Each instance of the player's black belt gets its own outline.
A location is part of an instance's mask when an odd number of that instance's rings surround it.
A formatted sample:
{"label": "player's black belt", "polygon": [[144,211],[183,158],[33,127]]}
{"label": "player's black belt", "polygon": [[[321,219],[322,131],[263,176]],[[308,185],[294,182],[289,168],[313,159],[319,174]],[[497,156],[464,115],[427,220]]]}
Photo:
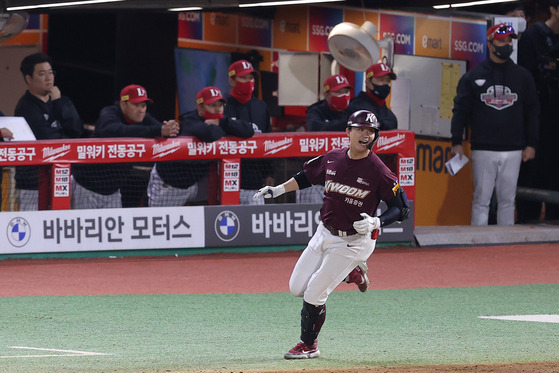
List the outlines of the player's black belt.
{"label": "player's black belt", "polygon": [[349,236],[353,235],[357,233],[355,230],[343,231],[328,225],[324,224],[322,225],[333,235],[342,237]]}

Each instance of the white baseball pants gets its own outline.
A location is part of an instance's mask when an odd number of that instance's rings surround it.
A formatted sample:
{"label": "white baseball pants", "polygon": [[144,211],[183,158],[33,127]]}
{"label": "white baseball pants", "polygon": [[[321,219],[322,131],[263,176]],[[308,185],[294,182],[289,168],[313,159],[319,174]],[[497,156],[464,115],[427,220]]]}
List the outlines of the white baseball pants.
{"label": "white baseball pants", "polygon": [[472,150],[472,163],[474,190],[472,208],[471,225],[478,226],[488,224],[489,206],[494,187],[495,188],[498,206],[497,209],[497,225],[514,225],[514,216],[516,191],[519,172],[522,159],[522,151],[494,151]]}
{"label": "white baseball pants", "polygon": [[331,293],[359,263],[366,262],[375,249],[376,240],[371,239],[371,235],[361,235],[357,234],[345,237],[334,236],[320,223],[317,230],[298,260],[292,273],[289,283],[290,290],[293,295],[303,298],[306,302],[316,306],[325,304],[328,297]]}

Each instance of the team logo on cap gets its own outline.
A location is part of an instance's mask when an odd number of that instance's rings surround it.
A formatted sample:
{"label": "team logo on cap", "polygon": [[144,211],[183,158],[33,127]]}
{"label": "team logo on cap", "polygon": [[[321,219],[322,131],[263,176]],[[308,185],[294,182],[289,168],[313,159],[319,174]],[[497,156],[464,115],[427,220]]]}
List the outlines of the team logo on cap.
{"label": "team logo on cap", "polygon": [[230,211],[226,210],[219,213],[216,218],[214,227],[217,236],[223,241],[227,242],[231,241],[236,238],[240,230],[240,223],[239,219],[236,214]]}
{"label": "team logo on cap", "polygon": [[504,86],[500,85],[494,86],[489,86],[486,93],[482,93],[480,96],[481,100],[487,105],[497,110],[501,110],[507,108],[511,106],[518,100],[518,96],[516,93],[512,93],[509,87]]}
{"label": "team logo on cap", "polygon": [[[210,89],[206,89],[205,92],[209,92],[210,96],[205,98],[208,99],[216,97],[221,97],[222,95],[220,90],[215,88],[208,88]],[[200,104],[204,102],[204,96],[202,93],[202,97],[201,97],[197,99],[197,103]]]}
{"label": "team logo on cap", "polygon": [[8,240],[13,246],[17,247],[21,247],[25,245],[29,241],[31,234],[30,224],[24,219],[20,217],[16,217],[11,220],[8,224],[7,231],[7,236]]}
{"label": "team logo on cap", "polygon": [[[241,64],[242,69],[239,70],[241,71],[248,70],[252,70],[252,64],[246,61],[239,61],[240,66]],[[235,69],[231,69],[233,70],[229,71],[229,75],[230,77],[236,75],[237,73]]]}

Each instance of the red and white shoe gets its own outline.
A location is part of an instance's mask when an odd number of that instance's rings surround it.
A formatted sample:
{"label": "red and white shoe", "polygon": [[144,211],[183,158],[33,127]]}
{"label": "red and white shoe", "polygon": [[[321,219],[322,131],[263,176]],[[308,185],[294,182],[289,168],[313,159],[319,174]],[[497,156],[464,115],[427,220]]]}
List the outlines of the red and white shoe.
{"label": "red and white shoe", "polygon": [[301,341],[293,348],[284,354],[284,359],[298,359],[317,358],[320,356],[320,352],[317,346],[317,340],[315,340],[312,346],[310,346]]}
{"label": "red and white shoe", "polygon": [[360,264],[352,270],[344,282],[351,283],[355,283],[358,287],[361,292],[366,292],[370,283],[369,279],[366,274],[368,270],[366,263]]}

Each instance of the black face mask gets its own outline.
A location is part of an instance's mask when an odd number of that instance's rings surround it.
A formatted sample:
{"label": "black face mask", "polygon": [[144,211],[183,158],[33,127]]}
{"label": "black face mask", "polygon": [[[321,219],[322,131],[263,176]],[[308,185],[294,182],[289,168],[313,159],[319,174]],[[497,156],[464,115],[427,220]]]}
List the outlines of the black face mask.
{"label": "black face mask", "polygon": [[494,54],[499,58],[503,60],[507,60],[509,58],[513,51],[513,46],[509,44],[508,44],[501,46],[497,46],[493,45],[495,49]]}
{"label": "black face mask", "polygon": [[381,85],[377,85],[370,83],[373,85],[373,89],[368,91],[380,99],[385,99],[390,93],[391,88],[389,84]]}

